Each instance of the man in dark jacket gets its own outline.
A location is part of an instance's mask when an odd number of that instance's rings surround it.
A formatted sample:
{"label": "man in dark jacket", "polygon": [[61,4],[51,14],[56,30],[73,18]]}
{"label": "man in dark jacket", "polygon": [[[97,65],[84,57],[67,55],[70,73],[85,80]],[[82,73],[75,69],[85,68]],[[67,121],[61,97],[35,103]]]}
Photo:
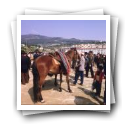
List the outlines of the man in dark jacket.
{"label": "man in dark jacket", "polygon": [[88,56],[86,60],[86,68],[85,66],[86,72],[86,77],[88,77],[89,69],[91,73],[91,77],[94,78],[93,64],[93,60],[94,62],[93,57],[93,53],[94,52],[90,51]]}
{"label": "man in dark jacket", "polygon": [[95,59],[97,67],[98,68],[101,63],[101,55],[98,53]]}
{"label": "man in dark jacket", "polygon": [[35,49],[34,60],[40,56],[41,56],[40,53],[41,52],[37,49],[36,51]]}
{"label": "man in dark jacket", "polygon": [[24,83],[24,85],[29,82],[29,71],[31,64],[30,58],[29,58],[25,52],[26,51],[21,51],[21,81],[23,85]]}

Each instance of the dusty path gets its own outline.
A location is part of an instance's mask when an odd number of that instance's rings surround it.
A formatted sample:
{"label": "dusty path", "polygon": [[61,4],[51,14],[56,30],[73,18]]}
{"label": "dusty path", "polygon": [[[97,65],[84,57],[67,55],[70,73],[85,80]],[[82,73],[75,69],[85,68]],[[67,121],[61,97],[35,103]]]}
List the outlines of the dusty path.
{"label": "dusty path", "polygon": [[[63,77],[62,88],[63,88],[62,92],[59,92],[58,89],[58,85],[56,88],[54,85],[54,76],[52,77],[47,76],[45,83],[45,87],[42,90],[42,95],[45,101],[44,103],[37,102],[36,105],[38,104],[51,105],[81,105],[83,104],[88,105],[93,105],[102,104],[103,100],[104,92],[104,79],[102,83],[101,96],[100,98],[94,96],[95,90],[93,91],[92,92],[91,87],[93,80],[92,78],[88,78],[84,77],[84,84],[83,86],[79,85],[80,81],[79,80],[76,86],[71,86],[71,88],[73,92],[71,93],[68,92],[67,88],[66,79],[64,75]],[[29,83],[25,85],[21,85],[21,104],[24,105],[34,105],[33,99],[33,95],[32,91],[33,87],[33,78],[31,70],[30,69],[29,75],[30,73],[30,78]],[[70,77],[70,84],[72,84],[74,76],[74,72],[72,69]],[[58,84],[59,82],[59,74],[58,76]],[[96,70],[94,67],[94,71]]]}

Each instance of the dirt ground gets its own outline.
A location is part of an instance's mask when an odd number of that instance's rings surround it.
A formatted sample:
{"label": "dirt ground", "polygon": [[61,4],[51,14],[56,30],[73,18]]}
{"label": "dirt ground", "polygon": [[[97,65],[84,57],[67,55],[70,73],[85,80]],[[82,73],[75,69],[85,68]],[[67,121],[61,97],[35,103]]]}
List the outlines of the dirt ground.
{"label": "dirt ground", "polygon": [[[96,97],[95,94],[95,89],[93,92],[91,89],[92,84],[93,80],[92,78],[88,78],[84,77],[84,84],[83,86],[79,85],[80,81],[79,79],[78,82],[76,86],[71,86],[73,82],[74,78],[74,72],[75,71],[71,70],[70,79],[70,85],[72,92],[73,93],[69,93],[67,89],[66,77],[64,75],[63,77],[62,88],[62,92],[59,92],[59,86],[55,86],[54,83],[54,76],[51,77],[47,76],[47,77],[44,84],[45,84],[45,86],[42,90],[42,96],[45,101],[44,103],[39,103],[41,102],[34,103],[33,100],[33,78],[31,70],[29,72],[30,78],[29,83],[25,85],[21,85],[21,104],[24,105],[35,105],[33,104],[40,105],[78,105],[96,105],[103,104],[104,91],[105,87],[105,81],[103,80],[102,84],[101,95],[100,97]],[[59,74],[57,78],[58,80],[58,84],[59,82]],[[94,68],[94,72],[96,69],[97,68]],[[90,77],[90,74],[89,75]]]}

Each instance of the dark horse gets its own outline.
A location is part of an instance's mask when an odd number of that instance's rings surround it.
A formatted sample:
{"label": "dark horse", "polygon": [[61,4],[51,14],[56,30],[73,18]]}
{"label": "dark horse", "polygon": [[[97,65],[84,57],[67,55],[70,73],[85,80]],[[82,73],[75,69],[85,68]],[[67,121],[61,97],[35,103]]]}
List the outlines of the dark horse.
{"label": "dark horse", "polygon": [[[34,102],[41,101],[39,102],[44,102],[44,100],[43,100],[41,92],[42,86],[46,77],[50,74],[54,74],[55,76],[55,85],[57,85],[57,74],[60,74],[60,84],[59,89],[61,93],[62,89],[61,87],[62,79],[62,74],[66,75],[66,81],[68,85],[68,88],[69,92],[72,92],[71,88],[70,90],[69,77],[69,73],[66,73],[65,69],[61,60],[60,56],[55,53],[55,55],[51,56],[53,55],[46,55],[38,57],[34,62],[32,67],[33,77],[33,88]],[[65,53],[67,59],[70,65],[71,68],[71,61],[75,58],[73,57],[78,58],[79,56],[79,55],[76,49],[74,48]]]}

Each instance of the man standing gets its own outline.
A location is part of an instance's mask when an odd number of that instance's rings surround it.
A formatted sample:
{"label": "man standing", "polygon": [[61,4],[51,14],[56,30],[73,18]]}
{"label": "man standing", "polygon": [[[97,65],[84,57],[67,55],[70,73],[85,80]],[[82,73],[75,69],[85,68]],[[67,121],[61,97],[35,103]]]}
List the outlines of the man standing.
{"label": "man standing", "polygon": [[98,68],[101,63],[101,58],[99,52],[96,57],[96,61],[95,59],[97,67]]}
{"label": "man standing", "polygon": [[36,51],[35,49],[34,60],[41,55],[40,54],[40,53],[38,49]]}
{"label": "man standing", "polygon": [[93,52],[91,51],[89,56],[90,60],[90,67],[91,77],[94,78],[94,74],[93,67],[94,59]]}
{"label": "man standing", "polygon": [[83,85],[84,77],[84,73],[85,67],[84,69],[85,65],[85,60],[83,52],[81,55],[80,61],[78,65],[79,68],[77,72],[76,70],[75,77],[74,85],[76,85],[77,82],[80,75],[80,81],[81,81],[80,85]]}
{"label": "man standing", "polygon": [[104,104],[106,104],[106,56],[104,56],[103,64],[104,70],[105,81],[105,85],[104,98]]}
{"label": "man standing", "polygon": [[98,96],[100,96],[101,92],[101,88],[102,82],[104,75],[103,71],[102,73],[103,67],[101,66],[100,65],[97,69],[97,70],[94,77],[94,82],[96,82],[96,91],[95,95]]}
{"label": "man standing", "polygon": [[31,64],[30,58],[27,56],[26,52],[22,50],[21,53],[21,81],[23,85],[24,83],[24,85],[29,82],[29,71]]}
{"label": "man standing", "polygon": [[86,71],[86,77],[88,77],[89,69],[91,73],[91,77],[94,78],[93,65],[93,60],[94,62],[93,57],[93,53],[94,52],[90,51],[86,61],[86,69],[85,67]]}

